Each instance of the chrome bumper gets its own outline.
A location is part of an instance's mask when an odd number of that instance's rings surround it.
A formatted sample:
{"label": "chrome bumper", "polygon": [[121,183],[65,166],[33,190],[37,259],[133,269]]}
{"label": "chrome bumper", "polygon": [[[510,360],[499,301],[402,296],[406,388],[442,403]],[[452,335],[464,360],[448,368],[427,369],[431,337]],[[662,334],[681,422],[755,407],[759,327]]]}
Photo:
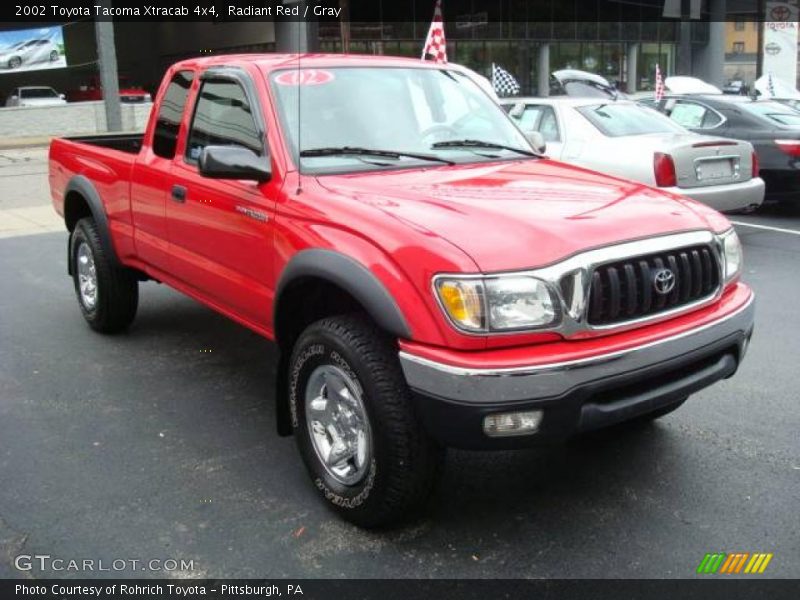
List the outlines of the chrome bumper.
{"label": "chrome bumper", "polygon": [[401,351],[399,357],[408,385],[416,392],[438,398],[476,404],[504,403],[558,397],[578,386],[609,377],[651,367],[715,343],[738,333],[745,339],[752,331],[755,311],[754,298],[752,294],[747,302],[735,311],[717,320],[691,330],[647,344],[620,351],[578,360],[523,367],[475,369],[458,367],[436,362]]}

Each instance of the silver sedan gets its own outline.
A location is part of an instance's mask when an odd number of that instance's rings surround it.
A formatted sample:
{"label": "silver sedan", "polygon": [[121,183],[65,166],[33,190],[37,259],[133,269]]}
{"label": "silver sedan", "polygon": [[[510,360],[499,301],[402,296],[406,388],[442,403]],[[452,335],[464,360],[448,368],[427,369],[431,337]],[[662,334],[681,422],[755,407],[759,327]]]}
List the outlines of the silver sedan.
{"label": "silver sedan", "polygon": [[756,208],[763,203],[765,182],[758,176],[758,164],[751,143],[692,133],[655,111],[626,100],[613,100],[594,98],[547,97],[503,99],[501,103],[525,134],[538,133],[546,144],[546,154],[551,158],[604,173],[638,181],[671,192],[688,196],[721,211],[733,211]]}

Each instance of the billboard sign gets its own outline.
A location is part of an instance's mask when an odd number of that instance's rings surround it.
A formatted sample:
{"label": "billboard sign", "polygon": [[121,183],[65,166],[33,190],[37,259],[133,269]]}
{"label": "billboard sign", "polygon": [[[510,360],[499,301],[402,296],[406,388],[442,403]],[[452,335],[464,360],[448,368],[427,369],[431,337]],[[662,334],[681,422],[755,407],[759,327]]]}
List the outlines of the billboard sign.
{"label": "billboard sign", "polygon": [[67,66],[64,46],[62,26],[51,26],[32,29],[16,30],[0,32],[0,73],[12,73],[44,69],[63,68]]}
{"label": "billboard sign", "polygon": [[766,6],[766,11],[764,27],[763,58],[763,73],[770,73],[783,80],[796,84],[797,79],[798,53],[798,6],[795,2],[781,1],[767,1]]}

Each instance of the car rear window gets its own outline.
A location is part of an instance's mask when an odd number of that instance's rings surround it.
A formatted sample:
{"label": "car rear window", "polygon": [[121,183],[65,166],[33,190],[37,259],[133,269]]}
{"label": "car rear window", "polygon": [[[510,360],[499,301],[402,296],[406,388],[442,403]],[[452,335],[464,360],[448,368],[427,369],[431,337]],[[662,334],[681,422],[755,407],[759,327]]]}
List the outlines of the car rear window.
{"label": "car rear window", "polygon": [[742,105],[744,109],[751,113],[764,117],[775,123],[782,125],[800,126],[800,114],[787,108],[782,104],[775,102],[754,102]]}
{"label": "car rear window", "polygon": [[659,133],[681,133],[686,131],[674,122],[652,109],[632,104],[621,104],[608,103],[595,105],[577,107],[576,110],[606,136],[613,137]]}

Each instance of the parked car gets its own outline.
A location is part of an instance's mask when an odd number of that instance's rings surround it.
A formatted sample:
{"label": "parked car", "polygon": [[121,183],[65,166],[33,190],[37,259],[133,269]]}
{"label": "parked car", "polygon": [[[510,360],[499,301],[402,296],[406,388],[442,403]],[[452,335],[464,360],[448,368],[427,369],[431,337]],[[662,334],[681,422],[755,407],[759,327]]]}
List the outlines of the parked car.
{"label": "parked car", "polygon": [[669,93],[659,103],[653,99],[639,100],[643,104],[659,110],[681,125],[694,132],[746,141],[752,144],[757,154],[760,175],[765,183],[765,202],[800,202],[800,113],[780,103],[767,100],[754,100],[750,97],[706,94],[693,94],[677,95]]}
{"label": "parked car", "polygon": [[28,86],[17,88],[13,90],[6,100],[5,107],[52,106],[66,104],[65,95],[59,93],[51,87],[41,86]]}
{"label": "parked car", "polygon": [[596,74],[575,69],[562,69],[551,74],[550,81],[550,96],[593,97],[616,99],[624,97],[606,78]]}
{"label": "parked car", "polygon": [[318,496],[346,519],[365,527],[395,522],[426,500],[447,447],[505,449],[552,441],[632,419],[652,419],[678,408],[690,394],[736,373],[753,330],[754,298],[742,279],[742,248],[729,221],[713,209],[649,187],[547,159],[535,152],[504,111],[461,70],[419,60],[376,56],[304,54],[301,59],[284,55],[216,56],[179,61],[166,72],[144,135],[110,135],[56,139],[50,145],[49,180],[53,202],[69,233],[67,262],[81,313],[92,329],[110,334],[128,328],[136,315],[140,282],[151,278],[173,287],[277,343],[279,357],[274,398],[279,432],[294,435]]}
{"label": "parked car", "polygon": [[685,195],[721,211],[733,211],[758,207],[764,200],[764,182],[758,176],[758,165],[751,143],[700,135],[690,132],[659,113],[630,101],[605,101],[596,99],[555,97],[551,98],[526,98],[501,100],[524,133],[539,132],[547,146],[547,154],[552,158],[601,172],[638,181],[673,193]]}
{"label": "parked car", "polygon": [[743,80],[730,80],[722,89],[723,94],[735,95],[747,95],[749,92],[749,88]]}
{"label": "parked car", "polygon": [[[128,77],[122,75],[119,79],[119,96],[121,102],[130,103],[138,103],[151,102],[151,95],[143,87],[133,84]],[[80,87],[67,93],[68,102],[97,101],[103,99],[103,91],[99,76],[94,76],[87,84]]]}
{"label": "parked car", "polygon": [[24,65],[49,61],[54,62],[58,60],[60,56],[58,47],[50,39],[35,39],[21,42],[20,42],[0,51],[0,66],[12,69],[16,69]]}

